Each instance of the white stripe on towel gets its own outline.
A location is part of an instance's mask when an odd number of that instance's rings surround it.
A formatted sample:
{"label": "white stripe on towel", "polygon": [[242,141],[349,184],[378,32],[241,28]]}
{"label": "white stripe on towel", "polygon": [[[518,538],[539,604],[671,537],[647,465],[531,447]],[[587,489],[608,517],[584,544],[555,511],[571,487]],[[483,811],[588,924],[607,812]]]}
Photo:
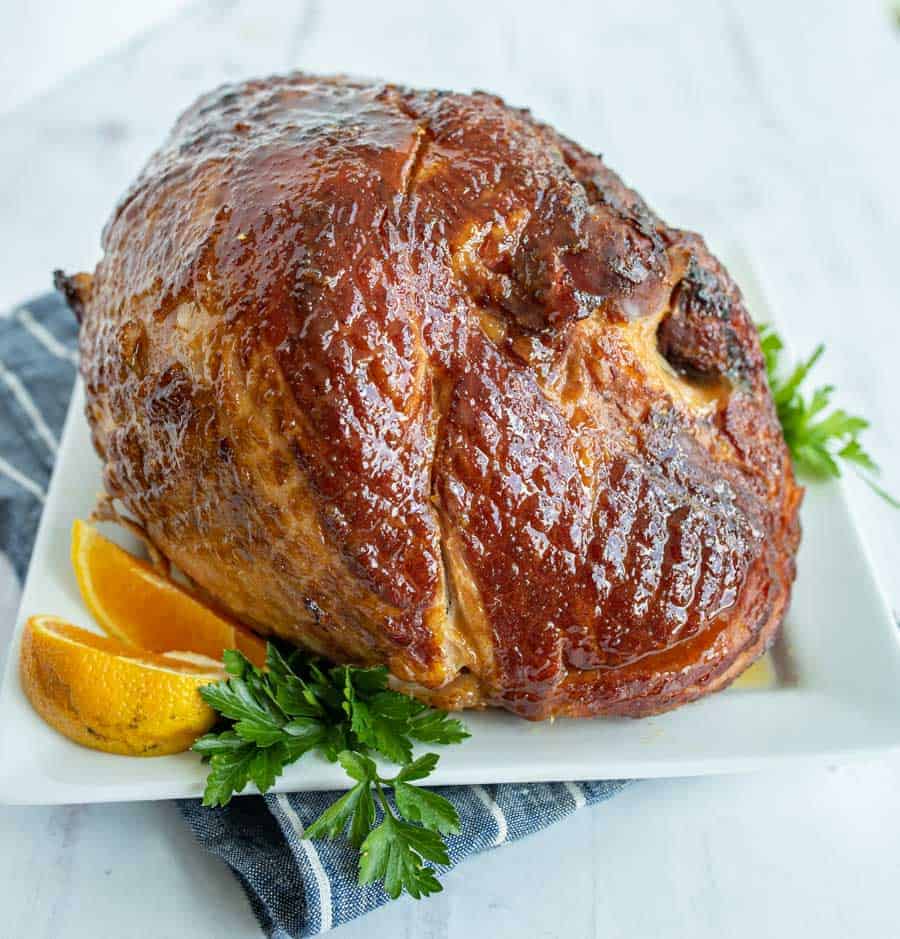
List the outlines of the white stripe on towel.
{"label": "white stripe on towel", "polygon": [[495,820],[498,831],[492,846],[497,846],[505,842],[508,836],[508,830],[506,818],[501,808],[497,803],[481,785],[473,785],[471,788],[489,811]]}
{"label": "white stripe on towel", "polygon": [[571,796],[573,800],[576,809],[583,808],[586,804],[586,799],[582,789],[577,783],[571,782],[564,782],[563,785]]}
{"label": "white stripe on towel", "polygon": [[45,494],[43,489],[36,483],[18,470],[4,459],[0,456],[0,472],[18,484],[32,494],[42,503],[45,501]]}
{"label": "white stripe on towel", "polygon": [[78,365],[78,355],[54,337],[45,326],[37,321],[27,307],[20,307],[14,312],[17,318],[25,328],[45,349],[58,358],[65,360],[76,366]]}
{"label": "white stripe on towel", "polygon": [[17,376],[8,370],[4,364],[0,361],[0,379],[5,383],[32,424],[35,430],[53,454],[56,452],[58,444],[56,439],[30,395]]}
{"label": "white stripe on towel", "polygon": [[316,849],[311,840],[304,837],[305,827],[290,803],[286,795],[278,794],[275,799],[281,811],[296,834],[301,847],[306,855],[312,870],[318,887],[320,904],[320,924],[319,933],[325,933],[331,930],[333,926],[332,917],[332,903],[330,882],[319,857]]}

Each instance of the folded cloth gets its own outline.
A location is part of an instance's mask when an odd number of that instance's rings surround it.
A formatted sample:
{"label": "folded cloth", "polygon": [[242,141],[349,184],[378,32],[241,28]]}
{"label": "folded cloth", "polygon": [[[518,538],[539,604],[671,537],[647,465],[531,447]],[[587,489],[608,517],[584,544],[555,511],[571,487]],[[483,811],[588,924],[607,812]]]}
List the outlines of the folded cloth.
{"label": "folded cloth", "polygon": [[[357,853],[346,841],[311,841],[303,837],[304,829],[340,794],[332,792],[236,797],[226,808],[204,809],[198,800],[179,800],[178,807],[202,847],[228,863],[245,892],[265,934],[274,939],[307,936],[324,932],[378,907],[389,899],[379,883],[359,887],[356,878]],[[27,566],[76,370],[77,323],[59,296],[49,293],[0,316],[0,549],[7,554],[20,578]],[[607,800],[626,784],[623,780],[482,786],[439,787],[435,789],[457,807],[461,820],[462,832],[447,839],[450,861],[447,870],[472,855],[541,830],[579,808]]]}

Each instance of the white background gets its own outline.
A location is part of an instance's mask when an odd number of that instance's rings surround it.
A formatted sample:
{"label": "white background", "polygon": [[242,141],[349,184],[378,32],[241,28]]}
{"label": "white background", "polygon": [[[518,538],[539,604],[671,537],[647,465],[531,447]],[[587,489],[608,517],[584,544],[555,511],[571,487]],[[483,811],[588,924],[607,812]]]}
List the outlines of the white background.
{"label": "white background", "polygon": [[[47,288],[52,267],[85,268],[96,259],[99,230],[113,203],[175,116],[201,90],[224,79],[296,68],[378,75],[416,84],[493,90],[531,109],[604,155],[669,221],[704,232],[715,249],[747,259],[797,351],[824,340],[829,348],[820,376],[838,385],[842,404],[873,419],[870,442],[894,492],[900,491],[897,355],[900,350],[900,37],[886,3],[680,1],[676,3],[411,3],[207,2],[178,11],[179,3],[4,2],[0,89],[0,309]],[[894,899],[900,879],[900,754],[848,765],[788,770],[763,775],[639,783],[610,803],[579,813],[550,831],[468,862],[445,878],[445,893],[424,903],[402,900],[342,930],[341,936],[476,937],[755,937],[772,935],[893,937],[900,933]],[[0,937],[250,937],[259,934],[242,894],[226,870],[196,847],[172,805],[0,810]],[[900,518],[855,483],[850,491],[881,578],[896,608],[900,605]],[[16,589],[0,570],[0,648],[13,619]]]}

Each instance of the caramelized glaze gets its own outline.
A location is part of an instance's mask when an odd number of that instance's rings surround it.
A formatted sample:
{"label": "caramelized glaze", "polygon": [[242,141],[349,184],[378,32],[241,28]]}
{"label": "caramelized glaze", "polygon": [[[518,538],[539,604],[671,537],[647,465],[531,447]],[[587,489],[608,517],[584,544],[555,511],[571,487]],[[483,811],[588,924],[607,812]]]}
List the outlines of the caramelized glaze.
{"label": "caramelized glaze", "polygon": [[90,422],[110,495],[121,500],[157,547],[217,603],[254,628],[297,642],[344,662],[386,662],[404,686],[444,706],[499,705],[525,716],[653,713],[696,697],[733,679],[771,642],[788,600],[798,537],[798,490],[769,396],[757,337],[736,287],[697,236],[669,228],[596,157],[498,99],[295,74],[220,88],[192,105],[122,201],[104,231],[104,256],[94,274],[60,280],[83,320],[81,351]]}

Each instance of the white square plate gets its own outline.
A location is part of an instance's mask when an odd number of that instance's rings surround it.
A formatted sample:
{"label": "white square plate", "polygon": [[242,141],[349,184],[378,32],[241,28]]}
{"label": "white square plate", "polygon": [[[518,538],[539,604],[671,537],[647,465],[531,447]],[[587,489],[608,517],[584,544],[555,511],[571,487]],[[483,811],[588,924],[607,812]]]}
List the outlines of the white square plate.
{"label": "white square plate", "polygon": [[[900,638],[877,586],[839,484],[810,485],[802,511],[803,537],[791,609],[775,647],[757,678],[665,715],[639,721],[625,719],[567,720],[532,724],[501,712],[465,714],[472,737],[460,746],[439,749],[442,759],[429,783],[455,784],[697,775],[753,769],[787,759],[842,756],[900,745]],[[52,613],[89,628],[93,622],[82,603],[69,560],[70,528],[74,519],[87,517],[101,488],[100,464],[90,443],[80,384],[73,396],[9,652],[0,699],[0,803],[36,804],[123,801],[199,796],[206,772],[196,754],[141,759],[102,754],[73,744],[42,722],[23,695],[16,666],[22,625],[28,614]],[[278,780],[277,792],[347,787],[343,770],[309,754]],[[109,532],[126,547],[136,548],[124,532]]]}

